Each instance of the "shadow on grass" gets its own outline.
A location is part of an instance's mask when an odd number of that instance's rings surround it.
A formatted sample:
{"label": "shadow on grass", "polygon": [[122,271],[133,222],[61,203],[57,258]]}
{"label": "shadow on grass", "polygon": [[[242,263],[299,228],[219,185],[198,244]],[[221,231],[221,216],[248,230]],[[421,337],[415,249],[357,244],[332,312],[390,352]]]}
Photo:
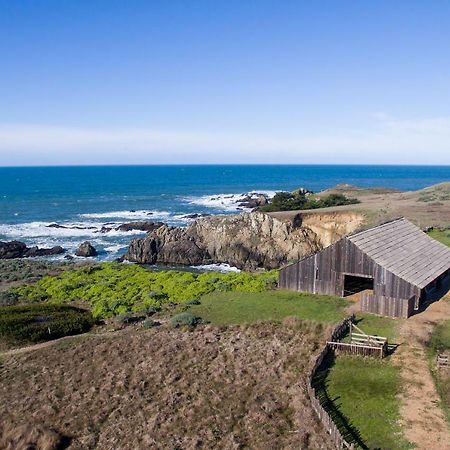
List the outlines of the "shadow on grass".
{"label": "shadow on grass", "polygon": [[312,383],[321,404],[330,416],[347,442],[353,443],[360,448],[365,450],[369,450],[369,448],[363,441],[359,431],[341,411],[337,402],[340,398],[331,399],[328,394],[327,387],[327,378],[329,373],[335,362],[335,355],[333,351],[330,351],[317,371]]}

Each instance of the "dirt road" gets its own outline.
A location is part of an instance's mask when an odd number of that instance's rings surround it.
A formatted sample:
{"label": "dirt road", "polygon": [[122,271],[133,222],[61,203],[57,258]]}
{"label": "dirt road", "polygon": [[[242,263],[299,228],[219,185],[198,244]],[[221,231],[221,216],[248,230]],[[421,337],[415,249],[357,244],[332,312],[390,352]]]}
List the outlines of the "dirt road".
{"label": "dirt road", "polygon": [[450,301],[441,300],[429,306],[425,311],[410,318],[401,325],[398,341],[400,345],[392,357],[394,362],[401,368],[402,385],[401,400],[401,413],[406,439],[415,444],[417,449],[438,450],[450,450],[450,434],[448,424],[442,410],[439,405],[439,398],[428,364],[425,345],[436,325],[443,320],[450,319]]}

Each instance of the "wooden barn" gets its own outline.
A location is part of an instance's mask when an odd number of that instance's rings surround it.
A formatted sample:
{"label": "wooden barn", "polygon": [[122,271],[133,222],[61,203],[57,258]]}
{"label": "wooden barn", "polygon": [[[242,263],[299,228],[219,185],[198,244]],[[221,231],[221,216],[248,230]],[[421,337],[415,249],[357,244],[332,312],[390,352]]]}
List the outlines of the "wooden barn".
{"label": "wooden barn", "polygon": [[347,236],[319,252],[281,270],[279,280],[279,288],[322,294],[345,296],[361,292],[361,310],[393,317],[408,317],[429,303],[441,297],[450,287],[450,248],[429,237],[408,220],[401,218],[355,234]]}

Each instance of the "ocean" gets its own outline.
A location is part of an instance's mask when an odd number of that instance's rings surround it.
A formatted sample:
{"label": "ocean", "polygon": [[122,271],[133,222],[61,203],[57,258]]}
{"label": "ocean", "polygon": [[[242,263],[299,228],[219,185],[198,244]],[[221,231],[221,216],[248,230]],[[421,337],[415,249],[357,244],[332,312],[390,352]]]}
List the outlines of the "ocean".
{"label": "ocean", "polygon": [[[146,234],[142,232],[111,231],[107,233],[100,233],[102,226],[113,228],[125,222],[145,220],[161,221],[175,225],[187,225],[191,219],[183,217],[190,214],[227,214],[239,211],[237,203],[242,194],[253,192],[273,193],[282,190],[293,190],[302,186],[316,192],[340,183],[346,183],[364,187],[385,187],[403,190],[414,190],[445,181],[450,181],[450,166],[421,166],[291,165],[226,165],[186,166],[115,166],[0,168],[0,241],[20,240],[30,245],[45,247],[60,245],[72,253],[81,242],[88,240],[98,249],[98,260],[113,260],[124,253],[128,243],[134,237]],[[58,224],[65,228],[47,227],[51,224]]]}

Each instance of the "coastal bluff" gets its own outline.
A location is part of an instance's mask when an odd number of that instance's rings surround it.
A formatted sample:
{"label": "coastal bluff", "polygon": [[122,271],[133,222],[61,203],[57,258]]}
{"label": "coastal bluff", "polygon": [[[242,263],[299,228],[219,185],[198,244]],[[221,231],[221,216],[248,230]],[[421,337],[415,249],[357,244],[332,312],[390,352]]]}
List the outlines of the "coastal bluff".
{"label": "coastal bluff", "polygon": [[317,212],[296,213],[290,220],[281,220],[269,214],[258,212],[251,212],[232,215],[203,217],[195,220],[185,228],[162,225],[142,238],[133,239],[123,259],[142,264],[172,264],[195,265],[218,263],[226,263],[244,270],[274,269],[307,256],[335,242],[343,236],[360,228],[366,219],[362,213],[354,211],[338,212]]}

